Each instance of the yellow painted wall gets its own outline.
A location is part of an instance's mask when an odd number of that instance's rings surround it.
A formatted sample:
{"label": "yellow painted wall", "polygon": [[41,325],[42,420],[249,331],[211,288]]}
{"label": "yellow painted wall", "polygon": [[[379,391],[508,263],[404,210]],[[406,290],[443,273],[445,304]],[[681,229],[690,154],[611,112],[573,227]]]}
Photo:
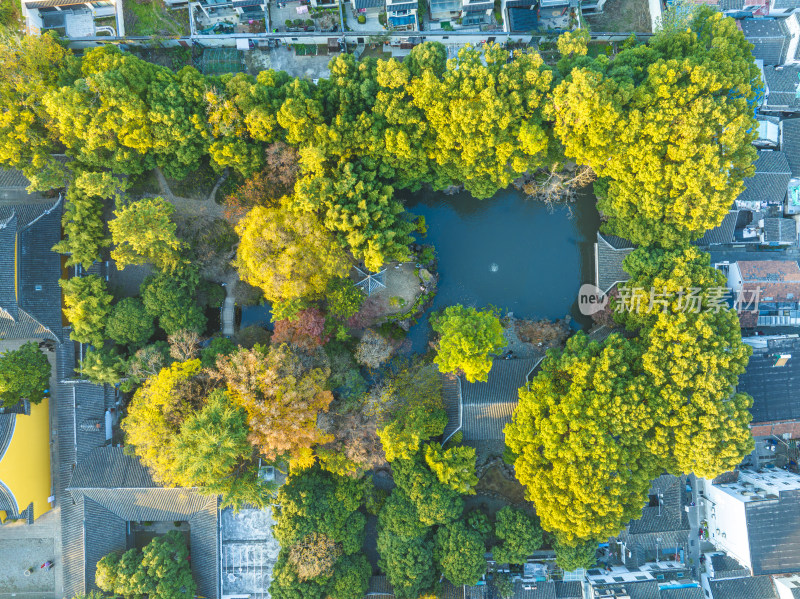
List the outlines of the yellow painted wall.
{"label": "yellow painted wall", "polygon": [[45,398],[39,405],[31,405],[31,415],[16,415],[16,426],[12,440],[0,464],[0,479],[14,495],[20,511],[24,510],[32,501],[34,505],[34,517],[37,518],[52,508],[47,500],[51,493],[51,473],[49,435],[49,399]]}

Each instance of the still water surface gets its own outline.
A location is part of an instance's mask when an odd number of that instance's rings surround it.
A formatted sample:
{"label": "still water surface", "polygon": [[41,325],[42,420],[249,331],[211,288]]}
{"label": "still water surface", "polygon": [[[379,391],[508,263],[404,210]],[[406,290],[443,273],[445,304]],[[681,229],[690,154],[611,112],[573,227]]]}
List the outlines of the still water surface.
{"label": "still water surface", "polygon": [[[440,280],[432,311],[454,304],[479,307],[496,306],[502,313],[513,312],[516,317],[538,319],[558,319],[570,314],[576,327],[589,322],[578,313],[576,297],[581,283],[594,283],[594,241],[600,223],[593,194],[584,192],[575,203],[550,209],[543,203],[525,199],[523,194],[515,190],[506,190],[487,200],[478,200],[465,193],[450,196],[440,193],[420,193],[407,200],[406,208],[415,214],[424,215],[428,226],[428,235],[423,241],[434,245],[437,252]],[[427,317],[423,317],[410,333],[415,351],[423,351],[428,330]]]}

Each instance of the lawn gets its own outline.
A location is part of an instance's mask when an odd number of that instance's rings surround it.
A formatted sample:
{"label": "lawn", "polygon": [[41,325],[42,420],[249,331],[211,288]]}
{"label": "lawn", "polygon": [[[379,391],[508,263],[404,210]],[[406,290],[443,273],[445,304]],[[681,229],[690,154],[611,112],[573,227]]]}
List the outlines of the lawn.
{"label": "lawn", "polygon": [[124,13],[126,33],[130,35],[188,36],[190,32],[188,8],[174,10],[166,8],[162,0],[130,0],[124,4]]}
{"label": "lawn", "polygon": [[648,0],[608,0],[604,6],[604,12],[599,15],[584,15],[588,22],[593,32],[651,32],[651,27]]}

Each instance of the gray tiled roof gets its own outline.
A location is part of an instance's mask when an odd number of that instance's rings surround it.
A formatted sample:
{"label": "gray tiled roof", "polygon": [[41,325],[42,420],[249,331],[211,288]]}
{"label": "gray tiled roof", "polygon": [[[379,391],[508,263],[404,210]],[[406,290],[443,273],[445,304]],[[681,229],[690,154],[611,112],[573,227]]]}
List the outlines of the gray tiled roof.
{"label": "gray tiled roof", "polygon": [[105,434],[87,433],[75,429],[75,422],[90,417],[103,417],[106,403],[104,388],[87,383],[71,384],[63,382],[74,378],[75,356],[75,345],[72,341],[56,345],[56,366],[58,383],[56,387],[57,407],[58,438],[68,442],[59,442],[58,457],[58,481],[57,500],[61,510],[62,566],[65,596],[69,597],[85,592],[84,511],[82,496],[75,497],[67,490],[76,462],[95,448],[105,442]]}
{"label": "gray tiled roof", "polygon": [[722,11],[743,10],[744,6],[744,0],[720,0],[719,5],[719,9]]}
{"label": "gray tiled roof", "polygon": [[30,184],[29,180],[19,171],[15,169],[0,169],[0,199],[19,200],[23,200],[29,196],[26,189]]}
{"label": "gray tiled roof", "polygon": [[766,242],[793,243],[797,243],[797,228],[795,220],[791,218],[766,218],[764,230]]}
{"label": "gray tiled roof", "polygon": [[369,581],[366,597],[394,597],[393,589],[386,576],[372,576]]}
{"label": "gray tiled roof", "polygon": [[790,41],[788,31],[783,19],[758,18],[741,19],[739,23],[747,41],[754,45],[752,53],[756,59],[763,60],[765,65],[779,65],[784,64]]}
{"label": "gray tiled roof", "polygon": [[653,481],[649,493],[654,505],[648,505],[643,508],[641,517],[630,522],[625,531],[619,534],[619,539],[625,543],[631,553],[630,564],[637,567],[652,558],[654,553],[660,553],[688,548],[690,526],[687,515],[683,507],[683,490],[686,479],[664,474]]}
{"label": "gray tiled roof", "polygon": [[660,599],[705,599],[703,591],[698,585],[698,587],[688,588],[673,588],[665,587],[660,590]]}
{"label": "gray tiled roof", "polygon": [[[607,236],[602,235],[598,232],[595,246],[596,270],[596,286],[606,293],[615,283],[627,281],[629,276],[624,270],[622,265],[624,258],[632,252],[633,248],[616,248],[609,240]],[[615,241],[621,238],[614,238]]]}
{"label": "gray tiled roof", "polygon": [[617,590],[617,595],[622,595],[622,589],[626,590],[624,594],[631,599],[660,599],[658,583],[652,581],[633,582],[609,585],[602,585],[602,588]]}
{"label": "gray tiled roof", "polygon": [[17,339],[36,337],[60,340],[62,335],[61,306],[61,292],[58,282],[61,275],[60,257],[50,249],[60,240],[62,205],[60,199],[55,202],[3,205],[0,209],[0,318],[0,338]]}
{"label": "gray tiled roof", "polygon": [[11,441],[15,429],[16,419],[16,414],[12,413],[4,413],[0,415],[0,460],[1,460]]}
{"label": "gray tiled roof", "polygon": [[514,599],[557,599],[556,591],[554,582],[549,581],[524,582],[517,580],[514,586],[515,590],[514,595]]}
{"label": "gray tiled roof", "polygon": [[354,0],[354,8],[357,10],[372,8],[381,8],[385,6],[385,0]]}
{"label": "gray tiled roof", "polygon": [[[125,455],[121,447],[104,446],[94,449],[88,457],[76,466],[69,488],[73,495],[87,501],[92,501],[123,521],[188,521],[190,529],[190,550],[192,557],[192,569],[201,594],[206,597],[218,597],[218,498],[200,495],[196,490],[185,488],[163,488],[156,485],[147,471],[135,457]],[[106,521],[105,517],[100,523],[85,520],[84,529],[94,525],[102,530]]]}
{"label": "gray tiled roof", "polygon": [[758,152],[758,157],[755,163],[755,176],[744,179],[745,189],[738,197],[736,201],[782,203],[786,195],[789,181],[791,177],[791,171],[788,161],[784,152],[763,150]]}
{"label": "gray tiled roof", "polygon": [[699,239],[693,242],[693,244],[703,247],[711,245],[718,245],[732,243],[734,240],[734,233],[737,221],[738,211],[733,210],[728,212],[725,216],[721,224],[709,230]]}
{"label": "gray tiled roof", "polygon": [[782,121],[781,127],[782,131],[781,136],[781,149],[786,155],[793,177],[800,177],[800,119],[786,119]]}
{"label": "gray tiled roof", "polygon": [[462,380],[463,414],[463,432],[465,441],[496,440],[504,440],[503,428],[511,421],[511,417],[518,402],[518,389],[526,383],[528,375],[538,361],[529,359],[495,359],[487,382],[470,383]]}
{"label": "gray tiled roof", "polygon": [[765,108],[769,110],[784,111],[789,112],[800,111],[800,100],[796,96],[796,89],[799,81],[800,67],[787,65],[782,67],[764,66],[764,76],[768,94],[766,101]]}
{"label": "gray tiled roof", "polygon": [[778,599],[770,576],[756,576],[743,578],[716,580],[710,580],[709,585],[713,599]]}
{"label": "gray tiled roof", "polygon": [[581,583],[577,581],[556,581],[555,584],[557,599],[582,599],[583,597]]}
{"label": "gray tiled roof", "polygon": [[88,498],[82,500],[84,522],[91,524],[84,527],[84,550],[86,585],[88,590],[99,590],[94,583],[97,563],[106,555],[115,551],[125,551],[127,547],[127,525],[125,521],[103,507]]}
{"label": "gray tiled roof", "polygon": [[689,531],[689,526],[687,516],[683,508],[682,493],[685,483],[684,479],[665,474],[654,480],[649,491],[649,495],[662,495],[661,507],[651,506],[644,507],[642,517],[629,523],[627,532],[629,536],[647,533],[657,533],[671,531]]}
{"label": "gray tiled roof", "polygon": [[732,578],[751,575],[749,569],[744,567],[736,560],[725,554],[720,553],[716,553],[711,556],[711,565],[715,579]]}
{"label": "gray tiled roof", "polygon": [[92,499],[127,521],[169,521],[184,520],[204,508],[208,498],[201,495],[193,489],[183,488],[165,488],[157,486],[153,481],[148,472],[136,457],[125,455],[121,447],[106,446],[94,449],[88,457],[76,466],[69,489],[74,494],[79,494]]}

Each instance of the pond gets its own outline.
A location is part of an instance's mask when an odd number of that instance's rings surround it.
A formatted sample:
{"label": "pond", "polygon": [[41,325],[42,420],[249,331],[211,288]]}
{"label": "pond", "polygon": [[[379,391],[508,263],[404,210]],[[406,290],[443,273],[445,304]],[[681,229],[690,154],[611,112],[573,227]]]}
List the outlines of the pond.
{"label": "pond", "polygon": [[[437,294],[430,312],[458,303],[479,308],[495,306],[504,314],[511,312],[518,318],[556,319],[571,315],[574,327],[587,326],[590,322],[577,311],[577,294],[582,283],[594,283],[594,242],[600,222],[593,195],[589,189],[581,193],[575,203],[550,208],[543,203],[527,199],[521,192],[509,188],[490,199],[478,200],[466,193],[451,195],[423,191],[406,200],[406,208],[415,214],[424,215],[428,226],[427,237],[421,241],[435,245],[440,277]],[[414,351],[423,351],[429,329],[426,315],[410,331]]]}

